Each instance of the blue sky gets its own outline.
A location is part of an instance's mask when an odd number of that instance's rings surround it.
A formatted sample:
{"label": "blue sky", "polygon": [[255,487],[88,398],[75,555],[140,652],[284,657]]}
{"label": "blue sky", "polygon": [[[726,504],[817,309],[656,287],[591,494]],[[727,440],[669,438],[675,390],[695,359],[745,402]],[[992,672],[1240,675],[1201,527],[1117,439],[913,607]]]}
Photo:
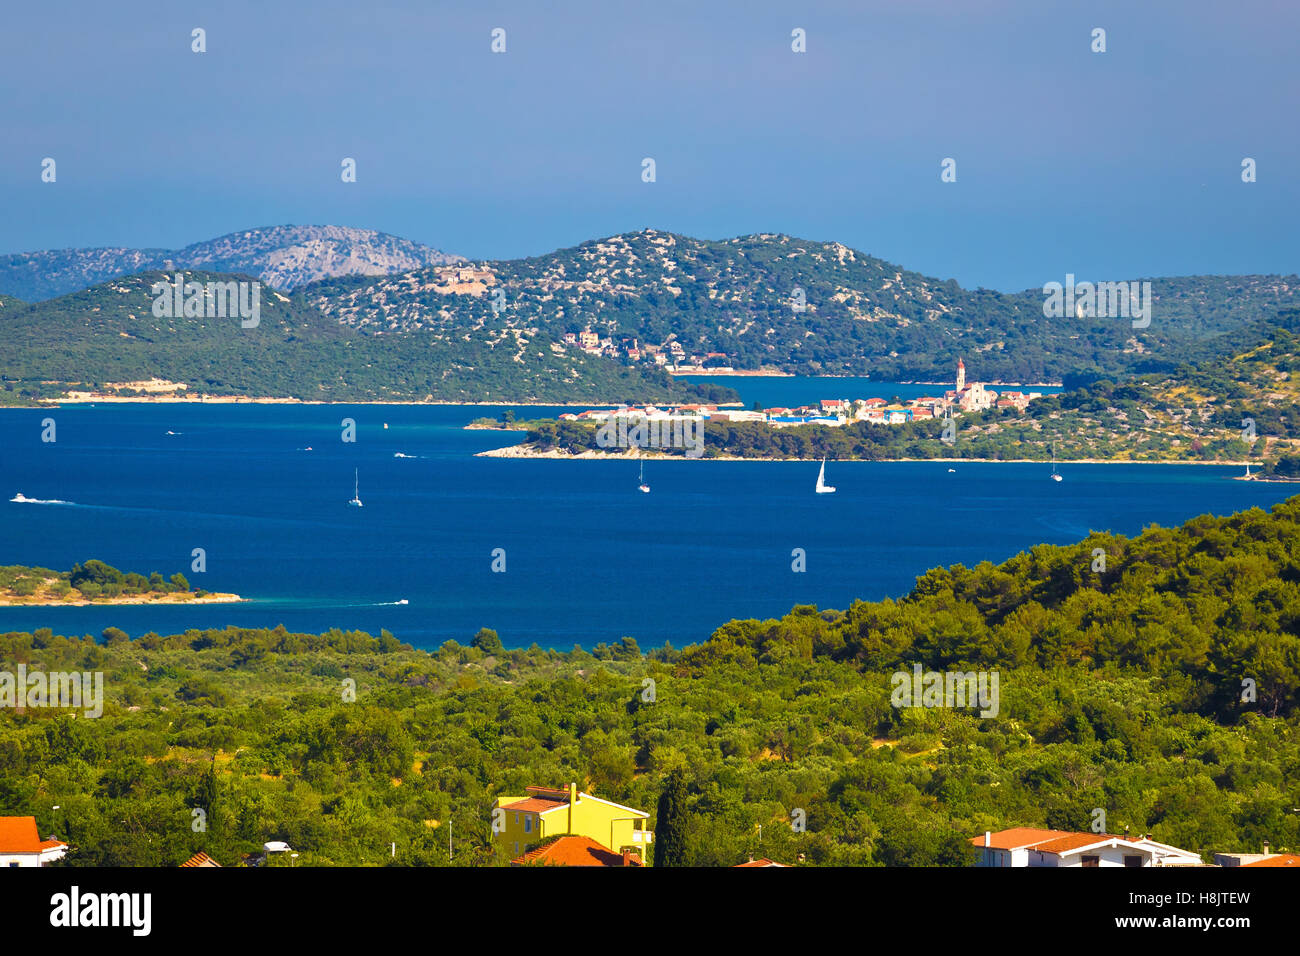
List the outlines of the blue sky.
{"label": "blue sky", "polygon": [[[771,231],[842,243],[940,278],[1007,290],[1042,286],[1071,272],[1082,278],[1299,271],[1300,71],[1294,64],[1300,5],[1292,2],[1055,2],[1051,0],[826,0],[794,3],[655,0],[651,2],[144,2],[120,4],[50,1],[10,8],[0,40],[0,253],[78,246],[176,247],[243,228],[284,223],[349,225],[378,229],[474,257],[522,257],[645,226],[710,238]],[[341,158],[357,159],[358,182],[340,182]],[[208,53],[191,53],[190,30],[206,28]],[[1258,161],[1258,182],[1241,183],[1242,157]],[[40,182],[41,159],[56,158],[58,182]],[[1107,29],[1107,53],[1090,52],[1092,28]],[[506,29],[507,53],[490,53],[492,28]],[[957,182],[939,181],[944,157],[957,160]],[[794,27],[807,31],[807,53],[790,52]],[[641,182],[641,159],[656,159],[657,182]]]}

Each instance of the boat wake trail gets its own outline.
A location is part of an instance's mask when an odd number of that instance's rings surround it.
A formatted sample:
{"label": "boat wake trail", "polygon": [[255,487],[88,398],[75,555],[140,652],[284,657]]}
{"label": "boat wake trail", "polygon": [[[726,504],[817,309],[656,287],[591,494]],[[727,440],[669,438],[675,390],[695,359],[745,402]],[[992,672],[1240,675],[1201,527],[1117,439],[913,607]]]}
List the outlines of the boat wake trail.
{"label": "boat wake trail", "polygon": [[10,501],[16,503],[24,503],[44,505],[56,505],[75,506],[74,502],[56,499],[39,499],[29,498],[21,493],[17,493]]}

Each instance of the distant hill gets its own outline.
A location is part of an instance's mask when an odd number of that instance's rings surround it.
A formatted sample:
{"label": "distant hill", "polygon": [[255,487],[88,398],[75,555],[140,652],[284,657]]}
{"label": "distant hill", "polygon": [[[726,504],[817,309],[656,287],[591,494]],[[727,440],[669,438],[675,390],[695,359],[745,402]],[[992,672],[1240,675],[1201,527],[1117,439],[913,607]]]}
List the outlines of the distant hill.
{"label": "distant hill", "polygon": [[[646,229],[531,258],[473,263],[381,233],[332,227],[280,227],[241,232],[175,252],[106,250],[42,253],[0,260],[0,279],[17,268],[29,285],[74,285],[90,274],[152,262],[148,270],[247,274],[292,295],[263,297],[284,315],[286,341],[346,342],[338,356],[322,346],[293,351],[293,392],[485,401],[659,401],[681,392],[653,362],[653,351],[740,369],[773,369],[800,374],[856,374],[882,381],[950,382],[959,356],[975,382],[1065,382],[1068,386],[1170,373],[1185,364],[1223,360],[1241,351],[1246,331],[1300,306],[1300,279],[1293,275],[1153,278],[1150,326],[1134,329],[1131,318],[1045,317],[1042,289],[1006,294],[928,277],[844,246],[769,234],[712,242]],[[167,328],[136,327],[142,308],[138,284],[115,278],[55,299],[5,309],[10,362],[0,367],[11,379],[115,382],[166,376],[149,358],[163,354],[185,382],[202,383],[210,354],[183,355],[185,348],[227,347],[227,326],[210,342],[202,323]],[[587,353],[564,337],[585,330],[599,333],[601,349]],[[275,378],[244,367],[239,378],[267,396]],[[231,368],[212,376],[212,386],[239,393]],[[156,342],[158,350],[130,354],[127,345],[137,335]],[[107,315],[124,324],[116,338],[104,336],[101,320]],[[263,333],[234,340],[242,350],[267,339]],[[51,354],[52,335],[63,339],[61,355]],[[285,352],[261,356],[274,367]],[[41,300],[39,288],[19,297]],[[359,349],[372,363],[356,364]]]}
{"label": "distant hill", "polygon": [[[714,362],[747,369],[770,367],[803,374],[858,374],[881,380],[950,381],[959,356],[980,381],[1038,382],[1076,380],[1172,368],[1181,362],[1217,357],[1232,345],[1220,336],[1300,302],[1300,278],[1273,276],[1152,278],[1153,317],[1148,329],[1133,329],[1130,319],[1044,318],[1042,289],[1010,294],[961,287],[954,281],[928,277],[839,244],[766,234],[713,242],[650,229],[589,242],[529,259],[481,262],[487,288],[504,292],[503,321],[558,338],[566,332],[587,329],[656,346],[675,339],[688,355],[724,354]],[[453,332],[491,318],[491,297],[440,291],[436,269],[413,274],[324,280],[302,290],[312,303],[350,325],[395,331],[431,329]],[[801,312],[791,308],[800,292],[807,307]],[[1120,281],[1124,276],[1078,277]],[[1043,278],[1063,283],[1062,275]]]}
{"label": "distant hill", "polygon": [[[120,278],[57,299],[0,310],[0,405],[29,403],[74,391],[126,395],[173,392],[170,383],[188,386],[181,394],[331,401],[463,401],[607,403],[637,398],[644,401],[687,400],[695,392],[658,371],[630,369],[612,360],[563,350],[544,335],[527,336],[513,329],[483,326],[452,338],[438,338],[424,331],[398,336],[365,334],[322,314],[299,298],[263,289],[258,327],[245,329],[238,318],[160,318],[153,316],[153,284],[171,278],[164,272],[147,272]],[[200,282],[232,280],[229,274],[188,271],[186,280]]]}
{"label": "distant hill", "polygon": [[419,243],[370,230],[335,226],[279,226],[241,231],[176,250],[111,248],[51,250],[0,256],[0,292],[34,303],[90,287],[111,278],[152,269],[202,269],[214,272],[237,272],[257,277],[277,289],[286,290],[324,278],[348,275],[380,275],[463,261],[462,257],[447,254]]}

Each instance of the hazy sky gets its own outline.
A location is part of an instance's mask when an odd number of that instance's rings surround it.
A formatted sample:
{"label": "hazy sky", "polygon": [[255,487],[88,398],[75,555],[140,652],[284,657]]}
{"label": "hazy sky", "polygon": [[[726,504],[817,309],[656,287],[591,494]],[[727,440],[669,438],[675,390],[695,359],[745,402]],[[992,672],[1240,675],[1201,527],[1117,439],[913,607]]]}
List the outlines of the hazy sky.
{"label": "hazy sky", "polygon": [[[1010,291],[1065,279],[1300,271],[1299,3],[1289,0],[1062,2],[1048,0],[932,0],[493,2],[61,2],[8,5],[0,40],[0,252],[101,245],[176,247],[243,228],[287,223],[348,225],[378,229],[473,257],[520,257],[647,226],[711,239],[767,231],[840,242],[937,277]],[[340,182],[342,158],[357,159],[357,183]],[[40,182],[42,158],[57,160],[57,183]],[[207,30],[207,53],[191,53],[192,28]],[[1242,158],[1256,159],[1258,182],[1241,182]],[[943,158],[956,159],[957,182],[939,181]],[[656,159],[657,182],[641,182],[642,158]],[[791,30],[806,30],[807,53],[791,52]],[[494,27],[506,29],[506,53],[489,50]],[[1107,53],[1091,52],[1094,27],[1106,29]]]}

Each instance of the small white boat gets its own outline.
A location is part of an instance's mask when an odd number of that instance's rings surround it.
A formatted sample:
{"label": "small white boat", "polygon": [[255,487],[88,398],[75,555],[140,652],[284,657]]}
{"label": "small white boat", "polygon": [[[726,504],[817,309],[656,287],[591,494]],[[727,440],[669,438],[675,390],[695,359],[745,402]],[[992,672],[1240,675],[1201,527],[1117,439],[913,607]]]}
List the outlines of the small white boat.
{"label": "small white boat", "polygon": [[815,492],[818,494],[828,494],[836,492],[836,488],[825,483],[825,460],[823,458],[816,485]]}
{"label": "small white boat", "polygon": [[406,599],[402,599],[394,603],[398,605],[408,605],[409,601]]}
{"label": "small white boat", "polygon": [[14,497],[9,500],[12,502],[16,502],[21,503],[34,501],[34,499],[29,499],[20,492],[17,492]]}
{"label": "small white boat", "polygon": [[642,459],[641,463],[638,489],[643,493],[649,493],[651,489],[645,482],[644,477],[644,465]]}
{"label": "small white boat", "polygon": [[357,471],[354,468],[354,498],[349,501],[347,505],[354,507],[363,507],[363,503],[359,498],[359,483]]}
{"label": "small white boat", "polygon": [[955,469],[950,467],[947,470],[948,473],[955,473]]}

